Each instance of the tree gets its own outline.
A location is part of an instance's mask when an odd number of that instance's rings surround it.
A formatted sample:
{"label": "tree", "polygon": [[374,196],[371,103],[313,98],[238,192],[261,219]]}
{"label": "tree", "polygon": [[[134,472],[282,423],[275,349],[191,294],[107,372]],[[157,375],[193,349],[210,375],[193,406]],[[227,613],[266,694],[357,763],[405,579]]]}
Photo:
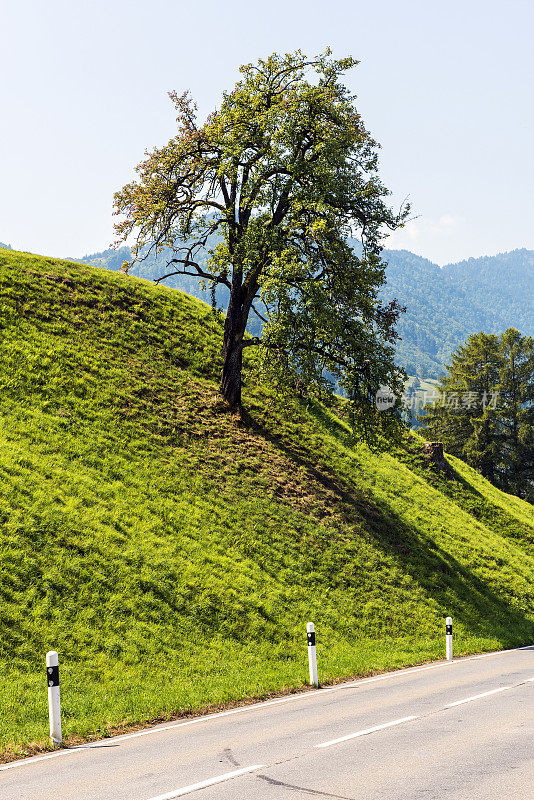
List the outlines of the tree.
{"label": "tree", "polygon": [[534,340],[523,336],[514,329],[509,329],[500,336],[481,333],[472,335],[453,355],[447,374],[442,380],[438,389],[440,401],[426,411],[421,432],[429,438],[440,439],[451,454],[459,456],[480,471],[482,475],[501,488],[527,498],[534,497]]}
{"label": "tree", "polygon": [[424,412],[422,435],[441,440],[449,452],[462,458],[481,472],[483,476],[495,483],[497,454],[496,435],[496,414],[489,401],[498,385],[501,362],[498,336],[480,333],[473,335],[453,353],[447,375],[441,380],[437,391],[441,399]]}
{"label": "tree", "polygon": [[[388,193],[378,177],[377,145],[365,128],[350,92],[339,82],[342,74],[357,63],[354,59],[332,60],[329,52],[310,61],[299,51],[241,67],[242,78],[231,93],[225,93],[220,107],[201,125],[197,123],[196,108],[188,94],[170,93],[177,111],[178,133],[167,145],[153,150],[137,168],[139,178],[115,194],[115,210],[124,217],[116,226],[120,242],[135,234],[134,256],[171,249],[170,269],[160,280],[175,274],[194,275],[213,289],[224,285],[229,295],[223,338],[221,391],[231,408],[240,408],[244,348],[259,346],[264,370],[281,381],[294,380],[306,388],[331,391],[336,382],[343,386],[358,415],[368,417],[375,412],[374,393],[384,383],[400,396],[403,382],[393,360],[395,324],[401,310],[396,300],[384,307],[377,300],[378,289],[385,281],[380,242],[383,231],[401,226],[409,208],[393,213],[384,201]],[[262,336],[247,337],[246,328],[251,311],[263,322]],[[359,258],[347,240],[358,234],[363,250]]]}
{"label": "tree", "polygon": [[506,490],[534,500],[534,340],[529,337],[523,337],[517,330],[510,328],[500,338],[500,350],[502,361],[499,379],[499,440],[501,455],[499,482]]}

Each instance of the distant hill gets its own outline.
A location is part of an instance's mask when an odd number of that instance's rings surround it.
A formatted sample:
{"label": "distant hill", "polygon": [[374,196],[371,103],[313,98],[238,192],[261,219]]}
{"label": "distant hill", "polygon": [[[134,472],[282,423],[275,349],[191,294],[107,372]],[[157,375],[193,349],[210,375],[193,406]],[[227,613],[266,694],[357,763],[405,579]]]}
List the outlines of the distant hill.
{"label": "distant hill", "polygon": [[534,252],[523,249],[495,256],[473,259],[441,267],[408,251],[384,251],[384,258],[388,261],[387,284],[382,293],[385,299],[397,298],[408,308],[398,324],[402,339],[398,347],[398,359],[410,374],[434,378],[440,375],[453,350],[471,334],[483,330],[489,333],[500,333],[513,326],[526,335],[534,335]]}
{"label": "distant hill", "polygon": [[525,333],[534,334],[534,251],[519,249],[493,257],[472,258],[455,264],[446,265],[443,270],[448,279],[461,289],[467,291],[473,302],[479,306],[488,309],[501,320],[505,321],[508,327],[512,326],[522,328]]}
{"label": "distant hill", "polygon": [[114,271],[118,271],[125,260],[130,260],[131,256],[131,252],[129,247],[124,246],[116,250],[110,249],[89,255],[85,256],[80,259],[70,259],[76,261],[93,266],[109,269]]}
{"label": "distant hill", "polygon": [[[526,335],[534,335],[534,251],[520,249],[495,256],[471,259],[441,268],[432,262],[405,250],[384,250],[384,258],[388,262],[387,283],[381,294],[384,300],[397,299],[408,308],[398,324],[402,340],[397,346],[398,361],[410,374],[425,378],[439,378],[453,351],[473,333],[480,331],[500,333],[509,327],[515,327]],[[117,270],[130,256],[129,248],[124,247],[117,251],[108,250],[78,259],[82,263]],[[167,280],[166,284],[209,302],[209,292],[202,289],[194,277],[176,276]],[[154,279],[163,275],[166,259],[164,254],[156,261],[148,258],[140,268],[133,269],[132,274]],[[226,289],[218,289],[217,302],[223,309],[226,304]],[[259,323],[253,319],[250,326],[251,332],[258,333]],[[360,243],[354,242],[355,249]]]}

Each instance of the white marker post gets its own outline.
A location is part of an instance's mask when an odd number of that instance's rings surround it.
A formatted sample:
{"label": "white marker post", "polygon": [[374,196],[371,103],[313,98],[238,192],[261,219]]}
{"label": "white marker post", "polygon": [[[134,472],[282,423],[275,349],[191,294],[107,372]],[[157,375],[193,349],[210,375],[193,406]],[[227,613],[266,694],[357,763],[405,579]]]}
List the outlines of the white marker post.
{"label": "white marker post", "polygon": [[319,684],[318,679],[315,634],[315,627],[313,622],[307,622],[307,638],[308,648],[309,668],[310,684],[315,686],[317,688]]}
{"label": "white marker post", "polygon": [[60,697],[58,655],[57,651],[49,651],[46,656],[48,695],[50,734],[52,741],[59,747],[62,743],[61,714]]}
{"label": "white marker post", "polygon": [[447,616],[446,621],[446,658],[449,662],[453,660],[453,643],[452,622],[452,618]]}

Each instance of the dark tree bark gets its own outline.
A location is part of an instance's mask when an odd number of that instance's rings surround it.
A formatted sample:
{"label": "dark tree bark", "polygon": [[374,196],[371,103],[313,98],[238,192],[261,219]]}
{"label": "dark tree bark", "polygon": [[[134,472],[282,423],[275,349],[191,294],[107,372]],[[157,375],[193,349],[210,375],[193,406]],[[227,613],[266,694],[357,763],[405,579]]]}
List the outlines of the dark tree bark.
{"label": "dark tree bark", "polygon": [[234,278],[231,289],[228,309],[224,327],[222,356],[223,362],[221,384],[220,389],[224,398],[232,409],[241,410],[242,367],[245,331],[253,299],[257,290],[257,286],[247,287],[242,285],[240,272]]}
{"label": "dark tree bark", "polygon": [[229,314],[225,323],[223,341],[223,362],[221,384],[221,392],[224,398],[228,403],[230,407],[240,410],[241,406],[241,392],[242,356],[243,350],[242,345],[242,341],[236,333],[236,327],[241,327],[239,324],[235,327],[229,324]]}

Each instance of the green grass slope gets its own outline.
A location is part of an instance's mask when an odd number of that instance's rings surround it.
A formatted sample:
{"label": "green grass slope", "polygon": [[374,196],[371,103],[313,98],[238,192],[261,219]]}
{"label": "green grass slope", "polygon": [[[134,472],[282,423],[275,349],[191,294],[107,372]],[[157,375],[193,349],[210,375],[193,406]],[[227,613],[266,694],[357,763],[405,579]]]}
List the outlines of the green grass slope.
{"label": "green grass slope", "polygon": [[455,459],[456,480],[445,479],[427,466],[416,436],[394,451],[374,453],[354,442],[334,410],[290,398],[280,399],[249,372],[243,395],[248,412],[243,422],[227,412],[216,394],[221,327],[206,305],[178,292],[98,269],[0,249],[0,751],[5,759],[47,746],[47,715],[44,655],[52,647],[60,652],[64,727],[68,741],[107,733],[141,721],[166,718],[304,685],[307,673],[305,625],[310,618],[316,622],[320,679],[325,682],[443,656],[443,615],[454,615],[457,654],[528,643],[534,639],[534,515],[532,506],[499,492]]}

